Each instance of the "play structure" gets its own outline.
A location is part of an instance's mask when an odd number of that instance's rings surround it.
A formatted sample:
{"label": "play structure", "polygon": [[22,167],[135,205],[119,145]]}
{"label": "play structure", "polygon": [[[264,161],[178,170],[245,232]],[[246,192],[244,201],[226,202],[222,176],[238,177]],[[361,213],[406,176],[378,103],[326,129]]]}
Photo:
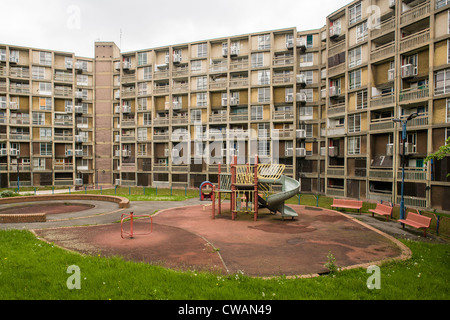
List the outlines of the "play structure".
{"label": "play structure", "polygon": [[[237,157],[235,156],[230,166],[230,173],[222,173],[221,163],[219,164],[218,173],[218,183],[217,188],[213,187],[212,198],[212,218],[215,219],[215,200],[218,199],[218,214],[221,214],[221,209],[222,197],[229,195],[230,201],[230,210],[232,214],[232,220],[235,220],[238,213],[254,214],[254,220],[257,220],[259,208],[267,208],[273,213],[279,212],[282,218],[289,217],[293,218],[298,216],[295,210],[285,205],[285,201],[299,193],[300,183],[296,180],[287,176],[283,175],[285,165],[281,164],[260,164],[256,155],[254,165],[247,164],[237,165]],[[275,193],[273,186],[281,185],[281,192]]]}
{"label": "play structure", "polygon": [[[126,237],[132,239],[137,235],[141,235],[139,236],[146,235],[152,233],[153,225],[153,221],[152,216],[147,214],[143,215],[134,215],[134,213],[130,211],[130,214],[125,214],[125,213],[121,215],[121,236],[123,240]],[[133,227],[133,220],[137,217],[143,218],[142,217],[151,219],[150,220],[150,229],[143,233],[135,233]],[[124,224],[129,221],[129,231],[124,230]]]}
{"label": "play structure", "polygon": [[200,201],[211,200],[212,200],[212,193],[213,185],[212,183],[208,181],[205,181],[200,185],[199,190],[199,195]]}

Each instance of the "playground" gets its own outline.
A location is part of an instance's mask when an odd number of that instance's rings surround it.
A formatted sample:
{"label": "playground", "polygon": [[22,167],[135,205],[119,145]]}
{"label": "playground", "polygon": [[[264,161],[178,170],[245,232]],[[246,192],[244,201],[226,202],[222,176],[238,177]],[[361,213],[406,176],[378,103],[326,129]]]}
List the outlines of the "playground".
{"label": "playground", "polygon": [[[284,166],[260,164],[256,161],[254,165],[233,163],[230,173],[219,170],[218,184],[204,183],[205,190],[200,189],[199,198],[182,201],[158,201],[154,202],[134,201],[125,206],[122,200],[110,197],[107,202],[100,201],[101,196],[88,201],[71,199],[70,204],[86,203],[92,208],[72,212],[52,214],[46,222],[9,225],[29,228],[40,238],[64,248],[85,254],[107,256],[120,256],[127,260],[142,262],[179,270],[202,270],[225,274],[243,273],[247,275],[260,277],[289,276],[308,276],[321,274],[329,271],[325,266],[330,253],[335,257],[337,265],[341,268],[367,267],[378,262],[395,259],[407,259],[410,255],[409,249],[397,240],[347,214],[333,210],[303,205],[285,205],[285,201],[299,193],[299,185],[297,181],[283,175]],[[7,212],[8,204],[0,205],[0,210]],[[52,197],[48,196],[46,204],[52,204]]]}

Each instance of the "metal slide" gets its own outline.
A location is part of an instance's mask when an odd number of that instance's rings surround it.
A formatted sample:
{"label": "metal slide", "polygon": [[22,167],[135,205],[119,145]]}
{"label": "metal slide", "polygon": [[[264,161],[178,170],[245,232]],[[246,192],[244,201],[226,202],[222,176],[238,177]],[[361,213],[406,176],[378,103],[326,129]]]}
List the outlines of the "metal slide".
{"label": "metal slide", "polygon": [[281,176],[276,180],[260,178],[257,182],[263,183],[267,183],[280,184],[282,187],[282,192],[274,194],[269,196],[265,199],[258,197],[259,202],[261,207],[267,208],[273,212],[280,212],[282,217],[296,217],[299,215],[293,209],[285,205],[285,201],[290,198],[300,193],[299,192],[300,183],[296,180],[281,174]]}

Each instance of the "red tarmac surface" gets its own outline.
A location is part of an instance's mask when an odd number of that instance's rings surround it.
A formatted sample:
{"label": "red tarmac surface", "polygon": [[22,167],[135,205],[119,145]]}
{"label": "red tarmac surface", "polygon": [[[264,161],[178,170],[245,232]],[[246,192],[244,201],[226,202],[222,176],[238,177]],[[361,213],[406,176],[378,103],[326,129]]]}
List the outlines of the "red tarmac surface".
{"label": "red tarmac surface", "polygon": [[[262,212],[255,223],[252,215],[241,214],[233,221],[229,212],[224,212],[211,219],[211,206],[196,205],[163,210],[154,215],[152,233],[147,235],[138,235],[150,231],[150,219],[144,218],[134,221],[134,239],[121,239],[121,223],[81,227],[59,228],[34,230],[38,236],[65,248],[88,254],[100,254],[104,256],[121,256],[128,260],[141,261],[181,270],[189,269],[214,271],[222,273],[233,273],[240,272],[252,276],[297,276],[321,273],[329,271],[324,267],[329,251],[333,254],[339,267],[366,266],[387,259],[407,258],[409,250],[395,239],[347,216],[336,211],[298,205],[289,205],[300,214],[295,220],[288,219],[282,220],[280,216]],[[129,230],[129,224],[124,224],[124,229]]]}

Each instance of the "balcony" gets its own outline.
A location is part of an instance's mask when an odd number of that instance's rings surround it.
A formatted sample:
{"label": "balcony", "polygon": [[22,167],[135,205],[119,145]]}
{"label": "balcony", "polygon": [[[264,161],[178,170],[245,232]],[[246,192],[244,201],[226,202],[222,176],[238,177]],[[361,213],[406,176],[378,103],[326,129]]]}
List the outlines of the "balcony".
{"label": "balcony", "polygon": [[230,63],[230,71],[241,70],[248,69],[248,59],[244,59],[242,60],[232,60]]}
{"label": "balcony", "polygon": [[295,131],[294,131],[290,129],[273,129],[271,132],[271,136],[272,138],[289,139],[293,139],[295,136]]}
{"label": "balcony", "polygon": [[72,97],[73,92],[71,87],[55,87],[54,91],[54,95],[64,97]]}
{"label": "balcony", "polygon": [[394,127],[394,123],[392,120],[392,118],[382,118],[380,119],[373,119],[370,123],[370,130],[392,130]]}
{"label": "balcony", "polygon": [[327,136],[333,136],[344,135],[345,133],[345,127],[343,126],[338,126],[340,127],[335,127],[327,128]]}
{"label": "balcony", "polygon": [[244,87],[248,86],[248,78],[232,78],[230,81],[229,85],[234,88],[239,87]]}
{"label": "balcony", "polygon": [[154,132],[153,136],[153,140],[156,141],[160,141],[169,140],[169,132],[160,132],[156,131],[158,132]]}
{"label": "balcony", "polygon": [[[421,180],[419,181],[427,180],[427,172],[426,167],[418,167],[420,168],[414,167],[406,167],[405,170],[405,180]],[[397,174],[397,179],[402,179],[402,172],[400,169]]]}
{"label": "balcony", "polygon": [[286,56],[282,55],[284,56],[275,57],[273,60],[273,65],[276,66],[286,65],[290,65],[294,63],[294,57],[292,56]]}
{"label": "balcony", "polygon": [[395,52],[395,42],[391,42],[384,45],[378,47],[372,50],[370,56],[371,60],[374,61],[380,59],[386,58],[392,56]]}
{"label": "balcony", "polygon": [[403,38],[400,42],[400,51],[407,51],[415,49],[427,44],[430,40],[430,29],[426,29],[419,32],[410,35]]}
{"label": "balcony", "polygon": [[273,77],[273,84],[281,84],[292,83],[294,80],[294,78],[292,74],[274,74]]}
{"label": "balcony", "polygon": [[395,31],[395,18],[393,17],[385,21],[378,25],[375,25],[373,29],[371,31],[371,35],[372,39],[385,35],[391,32]]}
{"label": "balcony", "polygon": [[430,1],[426,1],[426,2],[420,5],[416,6],[409,10],[401,14],[400,19],[400,23],[401,25],[408,24],[412,23],[421,19],[429,15],[430,11]]}
{"label": "balcony", "polygon": [[73,136],[71,135],[69,135],[61,133],[55,133],[54,138],[55,141],[73,141]]}
{"label": "balcony", "polygon": [[370,101],[371,108],[380,107],[386,107],[386,105],[394,104],[395,102],[395,96],[394,92],[390,92],[384,94],[373,96]]}
{"label": "balcony", "polygon": [[428,98],[429,96],[429,87],[427,86],[423,86],[419,88],[415,87],[407,89],[401,91],[399,95],[399,102],[402,103],[411,103],[416,102],[416,100]]}
{"label": "balcony", "polygon": [[[425,126],[428,125],[429,121],[428,113],[426,112],[422,113],[420,113],[416,118],[412,119],[407,122],[407,127],[410,128],[421,126]],[[407,118],[407,116],[403,116],[400,118],[405,119]]]}
{"label": "balcony", "polygon": [[379,169],[370,169],[369,172],[369,178],[375,178],[380,179],[378,178],[385,179],[392,179],[393,177],[393,172],[392,168],[390,169],[385,170]]}
{"label": "balcony", "polygon": [[342,104],[331,105],[327,110],[327,115],[328,117],[333,116],[340,114],[345,113],[345,103],[340,103]]}

